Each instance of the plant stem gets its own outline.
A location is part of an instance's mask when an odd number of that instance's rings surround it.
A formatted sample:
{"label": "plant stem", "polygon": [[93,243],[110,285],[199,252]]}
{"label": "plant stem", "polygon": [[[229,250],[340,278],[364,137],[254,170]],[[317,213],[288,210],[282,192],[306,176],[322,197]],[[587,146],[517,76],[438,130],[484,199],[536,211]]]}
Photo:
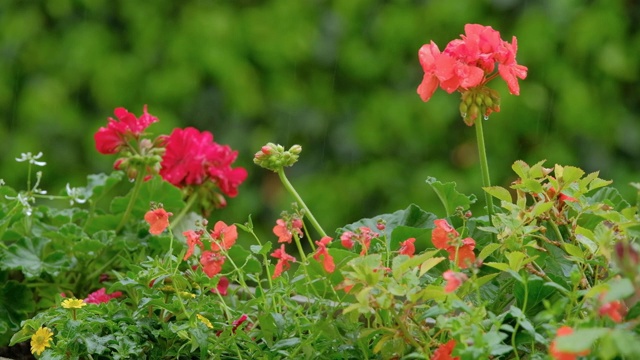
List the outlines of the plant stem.
{"label": "plant stem", "polygon": [[325,232],[315,218],[300,196],[296,191],[285,175],[283,168],[279,168],[277,171],[281,181],[289,193],[294,197],[296,201],[304,210],[306,215],[313,226],[320,235],[322,237],[327,236]]}
{"label": "plant stem", "polygon": [[170,222],[175,226],[178,225],[181,220],[189,211],[195,202],[198,197],[197,192],[195,192],[189,196],[185,205],[178,215]]}
{"label": "plant stem", "polygon": [[134,186],[131,192],[131,197],[121,221],[116,229],[116,234],[123,228],[127,221],[132,211],[141,188],[144,181],[145,173],[144,171],[139,171],[135,180]]}
{"label": "plant stem", "polygon": [[[479,157],[481,169],[482,178],[484,187],[490,187],[491,185],[487,158],[482,123],[483,120],[479,118],[475,122],[476,133]],[[489,224],[492,225],[493,208],[493,204],[492,197],[488,192],[484,191],[485,200],[487,208],[487,212],[489,219]]]}

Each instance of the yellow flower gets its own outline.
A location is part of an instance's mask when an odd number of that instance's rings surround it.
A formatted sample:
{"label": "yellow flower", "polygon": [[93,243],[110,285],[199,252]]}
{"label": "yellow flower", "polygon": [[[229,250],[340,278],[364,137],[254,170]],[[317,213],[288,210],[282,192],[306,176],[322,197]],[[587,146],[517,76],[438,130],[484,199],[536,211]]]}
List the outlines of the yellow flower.
{"label": "yellow flower", "polygon": [[65,299],[61,304],[62,307],[68,309],[79,309],[86,305],[82,299]]}
{"label": "yellow flower", "polygon": [[210,320],[203,316],[199,314],[196,314],[196,317],[209,328],[212,329],[213,327],[210,321]]}
{"label": "yellow flower", "polygon": [[50,347],[50,342],[53,336],[53,332],[49,328],[45,327],[42,327],[36,331],[31,338],[31,352],[34,354],[39,355],[46,349],[44,348]]}
{"label": "yellow flower", "polygon": [[195,298],[196,296],[195,294],[185,291],[180,291],[179,294],[179,296],[186,299],[191,298]]}

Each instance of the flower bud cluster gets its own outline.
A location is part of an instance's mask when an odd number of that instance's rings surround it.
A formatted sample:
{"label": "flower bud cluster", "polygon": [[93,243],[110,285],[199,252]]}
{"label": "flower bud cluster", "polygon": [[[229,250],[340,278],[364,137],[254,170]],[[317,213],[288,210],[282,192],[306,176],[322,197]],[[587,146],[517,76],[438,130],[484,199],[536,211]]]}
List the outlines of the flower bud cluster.
{"label": "flower bud cluster", "polygon": [[478,118],[481,114],[486,121],[492,112],[500,112],[500,97],[498,91],[482,86],[484,87],[467,90],[462,93],[461,101],[459,109],[462,117],[464,121],[468,126],[472,126],[477,118]]}
{"label": "flower bud cluster", "polygon": [[277,145],[273,143],[269,143],[264,146],[254,156],[254,163],[262,167],[277,172],[280,168],[291,166],[297,162],[302,149],[300,145],[293,145],[288,151],[281,145]]}

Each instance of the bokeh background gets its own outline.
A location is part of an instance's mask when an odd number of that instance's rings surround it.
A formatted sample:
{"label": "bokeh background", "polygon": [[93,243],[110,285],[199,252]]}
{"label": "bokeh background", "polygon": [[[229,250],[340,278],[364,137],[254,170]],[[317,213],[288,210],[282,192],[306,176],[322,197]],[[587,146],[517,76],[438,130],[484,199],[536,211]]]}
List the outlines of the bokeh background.
{"label": "bokeh background", "polygon": [[423,74],[416,55],[420,46],[433,40],[441,47],[461,34],[466,23],[482,23],[500,31],[504,39],[518,37],[518,62],[529,67],[529,77],[521,83],[521,96],[511,96],[500,79],[491,84],[502,93],[502,110],[484,123],[493,184],[508,186],[513,179],[510,165],[517,159],[578,166],[588,171],[600,170],[602,178],[611,179],[626,198],[634,199],[636,193],[627,183],[640,180],[640,94],[638,84],[640,65],[640,6],[635,0],[403,0],[393,1],[371,0],[180,0],[1,0],[0,9],[0,176],[11,187],[22,188],[26,182],[26,166],[13,161],[23,152],[43,152],[46,166],[41,187],[57,194],[68,182],[73,186],[84,186],[87,173],[110,172],[114,157],[97,154],[92,135],[120,105],[139,115],[144,104],[161,120],[148,130],[157,135],[169,132],[175,127],[193,126],[213,133],[217,141],[239,150],[237,165],[247,167],[250,177],[226,209],[213,214],[212,219],[243,223],[251,213],[255,223],[269,232],[281,210],[288,209],[292,200],[280,187],[276,176],[252,164],[253,155],[266,142],[303,146],[301,160],[287,173],[327,231],[362,218],[403,209],[412,203],[441,215],[442,207],[424,180],[429,176],[458,183],[458,190],[482,197],[474,129],[465,126],[458,112],[459,97],[439,90],[428,103],[423,103],[415,92]]}

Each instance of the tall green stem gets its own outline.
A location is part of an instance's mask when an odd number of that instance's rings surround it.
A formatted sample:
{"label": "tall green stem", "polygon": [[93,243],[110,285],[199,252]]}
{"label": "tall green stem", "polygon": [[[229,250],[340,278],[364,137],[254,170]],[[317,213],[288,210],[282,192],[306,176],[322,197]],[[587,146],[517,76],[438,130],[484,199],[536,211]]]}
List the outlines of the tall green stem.
{"label": "tall green stem", "polygon": [[185,205],[177,216],[172,219],[171,223],[175,226],[177,226],[180,222],[183,217],[187,214],[192,207],[198,197],[198,196],[197,192],[195,192],[189,196]]}
{"label": "tall green stem", "polygon": [[131,197],[121,221],[116,229],[116,232],[119,232],[124,226],[128,220],[130,215],[132,211],[141,188],[144,181],[144,178],[146,174],[145,171],[139,171],[135,180],[134,186],[131,192]]}
{"label": "tall green stem", "polygon": [[284,172],[284,168],[279,168],[277,171],[281,181],[289,193],[293,196],[298,204],[304,209],[305,213],[312,225],[320,235],[322,237],[327,236],[325,232],[315,218],[309,209],[294,188],[287,178]]}
{"label": "tall green stem", "polygon": [[[478,149],[480,163],[483,183],[483,187],[491,187],[488,163],[486,153],[484,137],[482,123],[482,119],[478,118],[475,122],[476,133]],[[489,218],[489,223],[492,224],[493,208],[493,203],[491,195],[485,191],[484,193],[488,216]]]}

